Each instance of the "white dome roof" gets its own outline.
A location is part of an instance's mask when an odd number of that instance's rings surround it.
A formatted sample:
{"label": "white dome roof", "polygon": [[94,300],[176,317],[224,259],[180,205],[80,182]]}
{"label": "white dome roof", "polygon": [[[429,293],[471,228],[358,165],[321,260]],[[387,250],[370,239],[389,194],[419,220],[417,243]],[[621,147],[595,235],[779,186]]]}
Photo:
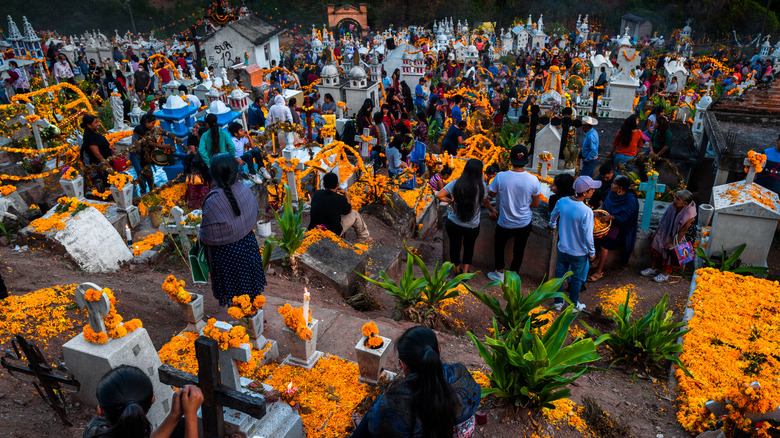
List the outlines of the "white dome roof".
{"label": "white dome roof", "polygon": [[697,105],[698,110],[699,109],[706,110],[710,105],[712,102],[712,98],[708,95],[704,95],[706,96],[702,97]]}
{"label": "white dome roof", "polygon": [[331,77],[338,76],[338,68],[332,64],[328,64],[323,68],[322,72],[322,76],[325,77]]}
{"label": "white dome roof", "polygon": [[239,88],[234,88],[229,95],[231,97],[235,99],[241,99],[249,95],[242,90]]}
{"label": "white dome roof", "polygon": [[349,73],[349,75],[350,79],[361,80],[366,78],[367,76],[365,71],[362,67],[358,66],[353,66]]}
{"label": "white dome roof", "polygon": [[207,113],[212,114],[218,115],[219,114],[223,114],[229,112],[229,110],[225,104],[220,100],[216,100],[210,104]]}
{"label": "white dome roof", "polygon": [[412,58],[411,54],[406,51],[404,51],[402,58],[403,59],[412,59]]}
{"label": "white dome roof", "polygon": [[180,109],[189,106],[180,96],[176,95],[172,95],[167,98],[166,103],[163,108],[172,110],[176,109]]}
{"label": "white dome roof", "polygon": [[420,51],[421,52],[417,52],[416,56],[415,54],[415,59],[423,59],[424,57],[423,53]]}
{"label": "white dome roof", "polygon": [[311,45],[312,47],[317,48],[322,47],[323,44],[322,43],[319,39],[314,39]]}
{"label": "white dome roof", "polygon": [[475,45],[472,44],[467,47],[467,51],[474,52],[478,51]]}

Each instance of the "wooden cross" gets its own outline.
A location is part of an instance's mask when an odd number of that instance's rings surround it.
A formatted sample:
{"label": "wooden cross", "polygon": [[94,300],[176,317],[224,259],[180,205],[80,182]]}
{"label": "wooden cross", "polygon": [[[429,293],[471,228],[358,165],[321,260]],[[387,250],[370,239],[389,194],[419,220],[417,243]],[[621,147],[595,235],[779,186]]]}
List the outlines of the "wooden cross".
{"label": "wooden cross", "polygon": [[642,217],[642,221],[640,229],[645,230],[649,230],[656,191],[662,192],[665,190],[666,186],[657,182],[658,175],[654,173],[648,177],[648,182],[642,182],[639,187],[640,190],[645,192],[645,202],[644,211]]}
{"label": "wooden cross", "polygon": [[102,292],[102,288],[93,283],[82,283],[76,288],[75,295],[78,306],[82,309],[86,308],[88,313],[90,328],[96,333],[106,332],[104,318],[110,312],[111,304],[108,297],[105,293],[101,293],[100,298],[96,301],[90,301],[86,300],[85,295],[88,290],[93,289]]}
{"label": "wooden cross", "polygon": [[308,109],[303,112],[305,122],[308,141],[312,143],[312,115],[316,113],[322,112],[318,109],[312,107]]}
{"label": "wooden cross", "polygon": [[529,141],[530,146],[529,151],[529,155],[533,156],[532,155],[534,151],[536,132],[537,134],[537,125],[542,123],[546,124],[548,122],[542,122],[542,121],[539,115],[540,111],[540,107],[537,105],[532,105],[529,111],[529,116],[522,116],[518,119],[520,123],[528,123]]}
{"label": "wooden cross", "polygon": [[[240,376],[236,362],[249,362],[251,359],[251,348],[250,344],[243,344],[239,347],[231,348],[219,351],[219,365],[221,380],[224,385],[234,390],[240,391]],[[220,321],[215,323],[215,327],[221,331],[228,332],[232,329],[232,325]]]}
{"label": "wooden cross", "polygon": [[167,364],[163,364],[158,371],[161,383],[181,387],[188,385],[198,385],[202,392],[204,399],[201,409],[204,436],[208,438],[215,437],[222,438],[225,434],[223,407],[231,408],[245,413],[257,419],[261,419],[266,413],[265,399],[260,395],[250,395],[231,388],[222,383],[218,365],[219,349],[217,341],[201,335],[195,342],[196,355],[199,369],[197,377],[177,369]]}
{"label": "wooden cross", "polygon": [[[32,383],[38,393],[54,410],[66,426],[72,426],[72,423],[68,420],[65,408],[66,404],[64,397],[65,392],[74,393],[79,391],[80,385],[62,364],[53,367],[48,365],[41,352],[37,346],[29,344],[23,337],[16,335],[12,343],[14,352],[7,350],[4,357],[0,358],[0,365],[8,370],[9,375],[23,381]],[[26,359],[28,366],[23,365]]]}
{"label": "wooden cross", "polygon": [[[362,158],[366,158],[370,157],[370,152],[371,146],[377,144],[377,139],[370,136],[370,128],[363,128],[363,135],[355,135],[355,141],[360,143],[361,147],[360,151],[360,155]],[[368,141],[363,140],[363,137],[370,138],[370,140]]]}

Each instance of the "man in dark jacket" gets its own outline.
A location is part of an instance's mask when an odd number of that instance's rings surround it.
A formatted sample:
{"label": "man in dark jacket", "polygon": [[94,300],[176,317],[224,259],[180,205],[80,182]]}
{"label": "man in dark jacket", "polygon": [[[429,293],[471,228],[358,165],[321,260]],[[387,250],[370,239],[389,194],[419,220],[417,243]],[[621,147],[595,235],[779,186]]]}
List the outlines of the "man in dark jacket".
{"label": "man in dark jacket", "polygon": [[330,172],[323,176],[323,189],[315,191],[312,197],[309,230],[322,225],[337,235],[343,236],[348,228],[353,228],[361,243],[369,243],[373,241],[370,236],[362,216],[356,211],[352,207],[345,195],[347,191],[339,187],[339,176]]}

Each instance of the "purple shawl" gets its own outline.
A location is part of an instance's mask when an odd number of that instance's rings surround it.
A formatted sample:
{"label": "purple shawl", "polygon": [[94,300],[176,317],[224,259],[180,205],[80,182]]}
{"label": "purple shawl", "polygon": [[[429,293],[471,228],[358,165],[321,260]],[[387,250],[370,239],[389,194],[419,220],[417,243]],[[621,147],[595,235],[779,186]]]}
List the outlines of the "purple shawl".
{"label": "purple shawl", "polygon": [[680,229],[690,220],[696,216],[697,213],[695,201],[692,201],[678,212],[673,204],[668,207],[661,220],[651,245],[651,247],[661,254],[662,254],[665,260],[667,256],[665,249],[666,244],[673,241],[675,236],[679,233]]}

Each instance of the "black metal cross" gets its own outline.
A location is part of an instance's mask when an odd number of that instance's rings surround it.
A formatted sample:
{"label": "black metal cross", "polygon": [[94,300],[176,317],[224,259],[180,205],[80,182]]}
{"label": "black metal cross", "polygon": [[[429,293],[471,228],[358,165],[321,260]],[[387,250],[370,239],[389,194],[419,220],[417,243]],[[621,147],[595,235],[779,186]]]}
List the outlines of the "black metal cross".
{"label": "black metal cross", "polygon": [[218,364],[218,342],[208,337],[200,336],[195,342],[196,356],[199,368],[197,376],[191,375],[164,363],[159,369],[160,381],[165,384],[181,387],[188,385],[196,385],[201,389],[204,399],[201,409],[204,436],[208,438],[215,437],[221,438],[225,435],[223,407],[231,408],[245,413],[257,419],[261,419],[266,413],[265,397],[246,394],[232,389],[222,384]]}
{"label": "black metal cross", "polygon": [[[0,358],[0,365],[8,370],[10,375],[20,380],[32,383],[42,399],[51,406],[66,426],[72,426],[72,423],[68,420],[65,408],[66,404],[63,393],[74,393],[79,391],[80,385],[62,364],[54,367],[48,365],[38,347],[27,342],[23,337],[16,335],[12,343],[14,353],[7,349],[4,357]],[[28,367],[24,364],[26,360]]]}

